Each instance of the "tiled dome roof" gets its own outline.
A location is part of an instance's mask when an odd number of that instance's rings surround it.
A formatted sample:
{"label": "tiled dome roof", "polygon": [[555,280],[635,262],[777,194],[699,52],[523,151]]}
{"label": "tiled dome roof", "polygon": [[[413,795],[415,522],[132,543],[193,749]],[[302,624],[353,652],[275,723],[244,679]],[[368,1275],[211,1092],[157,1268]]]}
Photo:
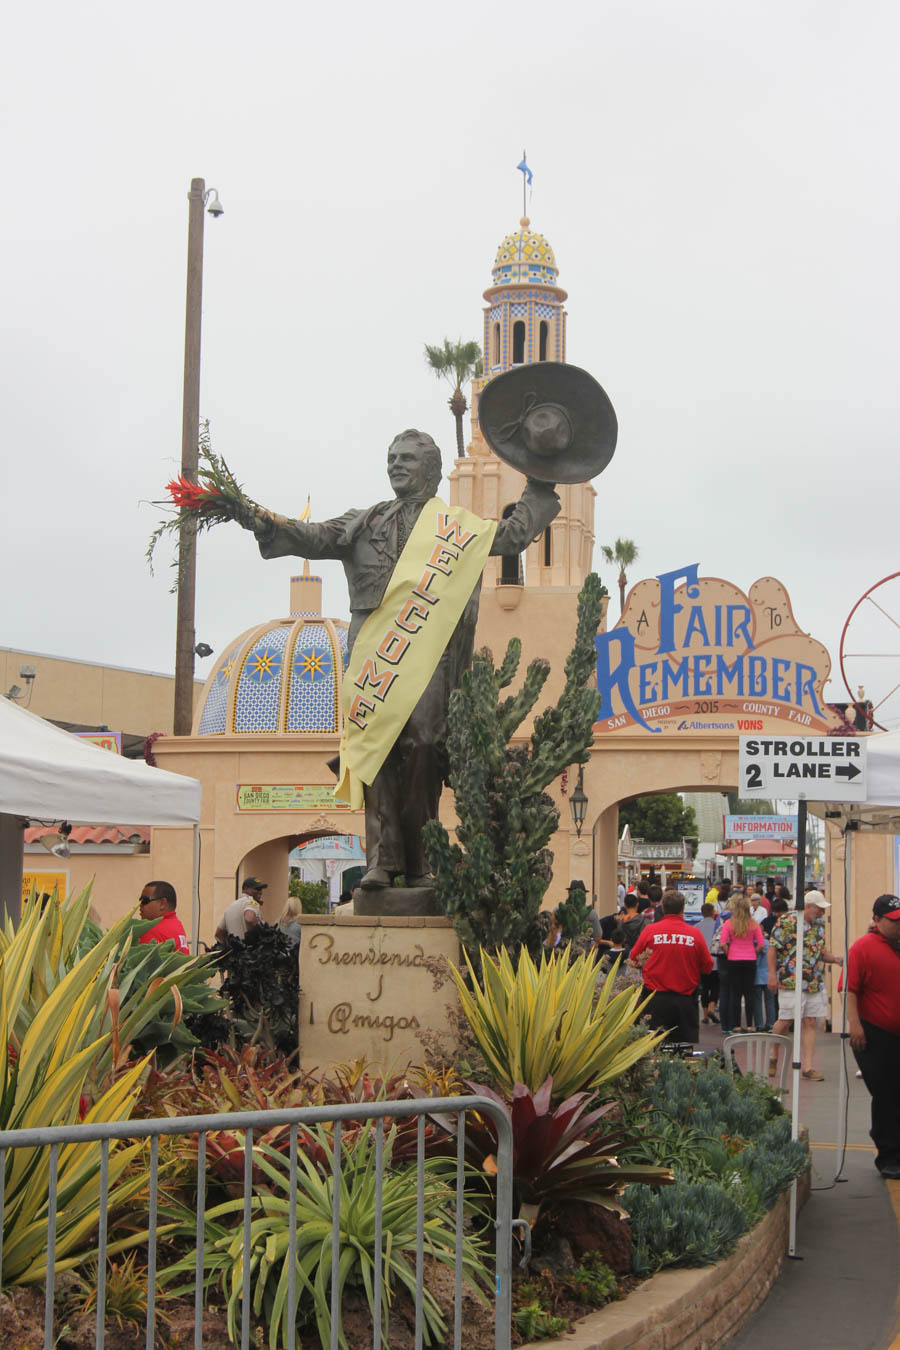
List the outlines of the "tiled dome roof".
{"label": "tiled dome roof", "polygon": [[552,248],[545,237],[530,230],[529,217],[522,217],[519,231],[506,236],[498,247],[492,271],[494,285],[513,284],[536,284],[556,285],[558,272]]}
{"label": "tiled dome roof", "polygon": [[258,624],[230,644],[207,680],[194,725],[194,735],[341,733],[341,686],[347,650],[347,623],[309,614]]}

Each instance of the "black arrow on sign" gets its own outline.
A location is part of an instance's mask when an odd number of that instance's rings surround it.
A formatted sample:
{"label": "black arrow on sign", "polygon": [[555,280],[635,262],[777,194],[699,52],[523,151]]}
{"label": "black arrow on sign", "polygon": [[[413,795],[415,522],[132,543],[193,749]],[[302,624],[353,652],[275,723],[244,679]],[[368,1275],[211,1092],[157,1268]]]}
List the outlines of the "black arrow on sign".
{"label": "black arrow on sign", "polygon": [[861,775],[862,770],[854,764],[849,765],[839,766],[835,768],[835,777],[839,776],[851,780]]}

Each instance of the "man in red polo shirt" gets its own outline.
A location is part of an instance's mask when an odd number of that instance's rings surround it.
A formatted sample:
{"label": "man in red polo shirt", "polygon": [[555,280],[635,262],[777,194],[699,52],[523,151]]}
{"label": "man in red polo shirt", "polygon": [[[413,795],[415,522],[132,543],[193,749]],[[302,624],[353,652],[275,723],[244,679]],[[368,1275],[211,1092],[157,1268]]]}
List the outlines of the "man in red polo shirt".
{"label": "man in red polo shirt", "polygon": [[695,1043],[699,1042],[699,1013],[697,993],[701,975],[710,973],[714,963],[700,929],[683,921],[684,896],[676,890],[667,890],[662,897],[663,919],[644,928],[631,950],[630,962],[641,969],[645,993],[653,995],[647,1010],[652,1028],[669,1030],[668,1040]]}
{"label": "man in red polo shirt", "polygon": [[173,940],[176,951],[189,956],[190,949],[185,930],[175,912],[177,900],[175,889],[166,881],[153,881],[145,884],[140,897],[140,918],[144,920],[157,919],[157,923],[139,938],[139,944],[160,943]]}
{"label": "man in red polo shirt", "polygon": [[850,1042],[871,1098],[871,1137],[877,1148],[876,1167],[885,1179],[900,1179],[900,897],[882,894],[873,904],[873,926],[851,946],[849,953],[846,997]]}

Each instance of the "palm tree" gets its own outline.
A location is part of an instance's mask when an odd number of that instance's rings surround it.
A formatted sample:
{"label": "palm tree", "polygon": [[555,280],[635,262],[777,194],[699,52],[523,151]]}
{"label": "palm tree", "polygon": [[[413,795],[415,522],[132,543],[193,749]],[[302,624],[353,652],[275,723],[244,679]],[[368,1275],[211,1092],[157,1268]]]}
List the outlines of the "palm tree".
{"label": "palm tree", "polygon": [[454,389],[448,403],[455,420],[458,457],[464,457],[463,416],[469,407],[461,386],[474,377],[480,377],[483,372],[482,354],[478,343],[474,341],[464,342],[460,339],[454,344],[445,338],[442,346],[425,345],[425,359],[437,377],[448,379]]}
{"label": "palm tree", "polygon": [[604,558],[607,563],[619,566],[618,584],[620,595],[620,615],[624,611],[625,593],[627,583],[626,568],[632,566],[637,559],[639,554],[638,548],[632,540],[617,538],[613,548],[602,544],[601,551]]}

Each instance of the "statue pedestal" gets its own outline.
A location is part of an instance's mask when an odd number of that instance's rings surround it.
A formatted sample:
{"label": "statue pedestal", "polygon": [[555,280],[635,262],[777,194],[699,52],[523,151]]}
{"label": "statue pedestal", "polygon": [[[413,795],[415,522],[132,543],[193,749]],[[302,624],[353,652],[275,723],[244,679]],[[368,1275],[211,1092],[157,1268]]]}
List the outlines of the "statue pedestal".
{"label": "statue pedestal", "polygon": [[390,887],[366,889],[359,886],[353,893],[353,905],[355,916],[403,916],[436,917],[441,914],[434,888],[430,887]]}
{"label": "statue pedestal", "polygon": [[419,1033],[439,1034],[449,1051],[453,1033],[448,1014],[459,1004],[447,962],[460,963],[459,941],[447,917],[379,914],[373,915],[301,915],[299,1034],[301,1067],[326,1072],[334,1065],[365,1057],[374,1069],[386,1075],[404,1071],[409,1064],[424,1064],[425,1050]]}

